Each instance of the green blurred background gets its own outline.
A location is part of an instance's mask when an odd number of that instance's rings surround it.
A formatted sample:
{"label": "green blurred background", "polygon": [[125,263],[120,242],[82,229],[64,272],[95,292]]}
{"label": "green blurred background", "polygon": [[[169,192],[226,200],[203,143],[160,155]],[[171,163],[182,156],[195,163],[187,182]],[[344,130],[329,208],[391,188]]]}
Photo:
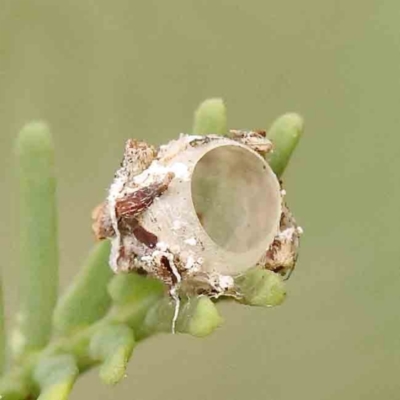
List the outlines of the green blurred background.
{"label": "green blurred background", "polygon": [[17,200],[12,151],[14,136],[25,122],[39,118],[50,121],[57,147],[62,265],[61,280],[63,288],[74,276],[92,243],[89,212],[103,197],[121,157],[125,138],[133,137],[159,143],[191,129],[193,109],[206,97],[221,96],[226,100],[230,127],[267,128],[274,118],[287,111],[297,111],[305,116],[307,131],[284,178],[289,201],[304,231],[300,262],[288,285],[289,297],[283,306],[269,310],[226,304],[219,306],[227,321],[213,336],[202,340],[178,335],[158,336],[139,346],[130,365],[127,378],[115,388],[104,387],[93,371],[78,382],[71,399],[210,399],[251,400],[400,399],[400,321],[399,311],[400,289],[398,229],[399,180],[400,64],[400,4],[397,0],[273,1],[213,0],[131,1],[84,0],[54,1],[0,0],[0,220],[1,267],[4,273],[8,322],[13,320],[18,297]]}

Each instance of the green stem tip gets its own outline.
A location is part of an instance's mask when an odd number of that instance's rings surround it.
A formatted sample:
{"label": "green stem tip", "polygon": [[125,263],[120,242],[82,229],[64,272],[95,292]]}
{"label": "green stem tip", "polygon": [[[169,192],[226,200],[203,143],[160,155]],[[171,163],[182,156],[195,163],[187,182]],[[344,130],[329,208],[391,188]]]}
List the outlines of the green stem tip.
{"label": "green stem tip", "polygon": [[45,357],[39,361],[34,371],[34,381],[38,384],[40,391],[40,395],[37,400],[66,400],[79,373],[77,365],[73,356],[65,354]]}
{"label": "green stem tip", "polygon": [[48,342],[51,330],[52,313],[57,299],[58,285],[58,253],[57,230],[56,193],[56,181],[54,173],[54,151],[52,137],[47,124],[40,122],[34,122],[27,125],[21,130],[16,143],[16,152],[19,170],[20,230],[20,262],[21,266],[20,279],[20,308],[17,318],[17,324],[13,338],[13,345],[14,355],[18,358],[30,351],[40,349]]}
{"label": "green stem tip", "polygon": [[134,335],[132,329],[125,325],[121,324],[112,324],[102,327],[92,338],[90,344],[90,353],[93,358],[102,362],[100,369],[100,378],[107,384],[116,384],[125,376],[127,364],[132,354],[135,344]]}
{"label": "green stem tip", "polygon": [[236,278],[236,283],[238,286],[239,290],[243,297],[242,302],[247,305],[269,307],[280,305],[285,300],[286,294],[285,284],[282,277],[278,274],[268,270],[264,270],[255,268],[255,269],[250,270],[240,277]]}
{"label": "green stem tip", "polygon": [[203,135],[212,134],[218,134],[222,135],[227,133],[227,121],[226,108],[224,103],[222,99],[218,98],[212,98],[208,99],[201,103],[195,112],[193,130],[193,134]]}
{"label": "green stem tip", "polygon": [[295,149],[304,130],[304,121],[302,117],[295,113],[287,113],[276,119],[268,131],[267,136],[268,138],[274,145],[272,153],[268,154],[267,160],[278,177],[282,175],[289,162],[291,156]]}
{"label": "green stem tip", "polygon": [[[211,334],[222,324],[223,320],[212,300],[205,296],[186,299],[180,304],[178,317],[176,323],[176,330],[180,333],[185,333],[197,337],[204,337]],[[176,304],[175,300],[165,297],[157,302],[148,312],[139,332],[141,336],[145,337],[158,332],[172,332],[172,327]]]}

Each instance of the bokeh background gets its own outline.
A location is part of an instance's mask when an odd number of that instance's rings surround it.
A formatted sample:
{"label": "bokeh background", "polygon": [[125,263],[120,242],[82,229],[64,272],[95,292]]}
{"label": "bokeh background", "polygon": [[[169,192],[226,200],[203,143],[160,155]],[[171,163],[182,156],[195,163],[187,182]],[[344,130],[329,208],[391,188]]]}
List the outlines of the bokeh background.
{"label": "bokeh background", "polygon": [[134,1],[80,0],[0,0],[0,257],[5,283],[8,322],[13,320],[18,300],[17,199],[12,150],[14,137],[25,121],[41,118],[51,123],[57,148],[58,195],[60,210],[61,284],[64,288],[76,273],[93,241],[90,230],[90,211],[103,197],[120,160],[125,138],[133,137],[159,143],[191,129],[193,109],[206,97],[221,96],[226,100],[231,128],[267,128],[276,116],[288,111],[297,111],[305,116],[307,131],[284,178],[290,204],[304,230],[300,262],[288,285],[289,297],[283,306],[273,309],[257,309],[227,303],[219,306],[227,322],[213,336],[201,340],[179,335],[157,336],[139,346],[131,362],[127,378],[115,388],[104,387],[94,371],[79,381],[70,399],[200,400],[223,399],[319,400],[400,399],[400,346],[399,199],[400,47],[399,2],[395,0],[275,1],[209,0]]}

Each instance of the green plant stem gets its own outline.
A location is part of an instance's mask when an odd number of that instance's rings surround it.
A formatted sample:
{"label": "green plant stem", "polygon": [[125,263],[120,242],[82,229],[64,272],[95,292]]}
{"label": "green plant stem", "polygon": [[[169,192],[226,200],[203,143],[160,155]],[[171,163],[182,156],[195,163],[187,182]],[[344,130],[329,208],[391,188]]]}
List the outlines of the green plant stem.
{"label": "green plant stem", "polygon": [[131,304],[133,310],[128,315],[124,309],[113,309],[104,317],[99,321],[85,328],[67,336],[56,338],[40,351],[24,358],[21,364],[16,366],[3,377],[0,383],[0,394],[5,399],[22,400],[26,398],[27,394],[37,393],[36,385],[29,378],[39,366],[40,361],[58,355],[68,355],[73,356],[80,374],[99,363],[99,359],[91,354],[89,348],[92,338],[106,326],[110,324],[116,323],[116,320],[123,320],[126,316],[130,322],[134,321],[139,325],[147,310],[151,306],[163,296],[163,292],[160,293],[152,293],[140,299],[136,298],[136,304]]}
{"label": "green plant stem", "polygon": [[[80,374],[102,362],[106,362],[100,372],[102,379],[109,383],[114,383],[121,378],[122,365],[129,357],[132,343],[127,340],[121,348],[120,335],[110,334],[109,326],[123,326],[124,333],[132,330],[134,335],[142,330],[144,320],[151,309],[158,308],[157,304],[170,304],[170,299],[165,297],[166,291],[164,286],[157,280],[140,276],[136,274],[122,274],[114,277],[109,284],[109,290],[113,303],[108,313],[97,322],[85,328],[54,339],[44,349],[25,358],[22,363],[7,373],[0,383],[0,394],[6,399],[24,400],[28,393],[37,393],[37,388],[30,378],[39,367],[39,363],[59,355],[72,355]],[[209,334],[218,326],[221,320],[212,302],[207,297],[193,302],[190,310],[182,310],[185,322],[178,331],[198,336]],[[146,335],[135,339],[139,342],[152,335],[164,331],[165,326],[172,327],[169,312],[164,320],[159,314],[156,321],[153,320],[151,327],[147,326]],[[114,346],[119,349],[119,356],[113,359],[106,360],[104,355],[110,354],[110,349]],[[65,393],[69,387],[66,380],[57,393]],[[54,397],[58,400],[64,397]],[[114,372],[113,367],[119,369]],[[106,335],[108,340],[103,340]]]}
{"label": "green plant stem", "polygon": [[[221,325],[223,321],[217,310],[215,305],[210,298],[204,296],[200,297],[192,298],[183,301],[180,305],[179,315],[176,324],[177,331],[189,334],[196,337],[204,337],[210,334]],[[163,332],[167,333],[171,332],[172,322],[176,304],[172,298],[166,297],[156,303],[149,310],[136,336],[141,339],[158,332]]]}
{"label": "green plant stem", "polygon": [[39,386],[40,394],[37,400],[66,400],[79,373],[79,371],[74,358],[72,355],[65,354],[61,355],[56,355],[48,357],[44,357],[40,359],[35,367],[33,375],[35,383]]}
{"label": "green plant stem", "polygon": [[133,330],[127,326],[122,324],[109,324],[98,330],[91,339],[89,348],[92,358],[97,359],[102,363],[99,374],[103,382],[113,385],[119,382],[125,375],[128,362],[132,354],[135,344],[135,340]]}
{"label": "green plant stem", "polygon": [[244,274],[236,278],[235,282],[239,289],[243,297],[242,302],[247,305],[269,307],[280,305],[284,300],[286,296],[286,291],[283,279],[280,275],[271,271],[257,268],[255,268],[248,271]]}
{"label": "green plant stem", "polygon": [[52,138],[48,128],[44,123],[35,122],[27,125],[21,131],[17,141],[16,151],[19,169],[20,203],[20,261],[21,265],[20,278],[20,309],[17,315],[17,324],[13,338],[13,349],[15,358],[19,358],[46,345],[50,336],[53,310],[57,299],[58,285],[57,215],[55,198],[56,184],[54,173],[54,152]]}
{"label": "green plant stem", "polygon": [[200,104],[195,113],[192,133],[200,135],[212,134],[216,134],[223,135],[227,133],[227,121],[226,108],[222,99],[216,98],[206,100]]}
{"label": "green plant stem", "polygon": [[[109,243],[103,242],[96,246],[87,263],[70,288],[59,302],[54,317],[54,329],[55,335],[50,343],[51,317],[57,293],[57,266],[58,260],[56,240],[57,232],[55,206],[55,180],[53,174],[53,151],[51,137],[47,127],[41,123],[33,123],[23,129],[17,142],[17,151],[20,169],[21,205],[21,238],[22,290],[21,309],[15,337],[15,352],[17,356],[22,356],[0,381],[0,398],[10,400],[24,400],[37,397],[41,400],[66,400],[78,375],[101,363],[100,376],[107,383],[116,383],[124,376],[126,365],[135,345],[146,338],[160,332],[170,332],[176,304],[167,294],[166,288],[160,281],[133,274],[123,274],[112,277],[107,265]],[[272,272],[254,269],[235,280],[243,295],[242,302],[249,305],[272,306],[282,303],[286,292],[281,278]],[[222,320],[213,302],[206,296],[182,302],[176,326],[178,332],[200,337],[208,335],[221,324]],[[275,152],[267,158],[278,177],[282,174],[303,130],[303,120],[295,114],[287,114],[275,121],[268,134],[275,147]],[[196,112],[193,131],[197,134],[226,134],[226,109],[221,99],[209,99],[202,103]],[[4,339],[1,332],[4,321],[0,302],[0,346]]]}
{"label": "green plant stem", "polygon": [[274,145],[273,152],[267,155],[267,160],[271,167],[278,177],[281,177],[288,164],[291,157],[304,131],[304,120],[300,115],[293,113],[287,113],[276,119],[273,123],[268,131],[267,136]]}
{"label": "green plant stem", "polygon": [[96,244],[91,252],[87,261],[66,292],[59,300],[54,313],[53,322],[55,329],[58,334],[66,334],[85,327],[98,320],[105,315],[111,304],[111,299],[107,292],[107,286],[113,275],[112,271],[108,264],[108,257],[110,250],[110,241],[103,241]]}

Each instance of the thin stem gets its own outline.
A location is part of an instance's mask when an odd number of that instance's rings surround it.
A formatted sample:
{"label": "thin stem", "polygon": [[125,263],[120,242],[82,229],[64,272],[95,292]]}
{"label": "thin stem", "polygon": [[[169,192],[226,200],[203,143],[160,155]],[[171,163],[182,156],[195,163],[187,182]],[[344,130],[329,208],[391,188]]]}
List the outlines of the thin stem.
{"label": "thin stem", "polygon": [[40,359],[34,371],[34,379],[40,389],[40,395],[37,400],[66,400],[72,389],[74,383],[79,374],[79,372],[74,356],[65,354],[46,357]]}
{"label": "thin stem", "polygon": [[[40,395],[39,400],[66,400],[76,378],[91,367],[101,364],[100,375],[106,383],[116,383],[124,376],[126,365],[136,343],[159,332],[170,332],[174,305],[161,282],[134,274],[123,274],[110,279],[112,274],[107,265],[109,243],[105,242],[98,244],[85,266],[69,290],[60,301],[54,316],[54,327],[58,336],[48,343],[51,327],[52,314],[57,294],[58,269],[57,234],[55,203],[55,179],[53,173],[53,147],[50,133],[44,123],[31,123],[23,129],[16,144],[20,172],[21,204],[21,273],[22,297],[17,329],[14,338],[16,356],[24,356],[0,381],[0,397],[11,400],[25,400]],[[268,306],[280,304],[286,295],[282,279],[271,272],[254,270],[236,281],[243,294],[242,302],[249,305]],[[297,114],[287,114],[278,119],[271,127],[268,136],[274,144],[275,152],[268,157],[272,167],[278,176],[282,174],[303,130],[303,120]],[[209,334],[220,325],[222,321],[212,301],[206,296],[183,302],[177,322],[177,331],[201,337]],[[226,109],[221,99],[209,99],[202,103],[196,112],[193,132],[197,134],[226,134]],[[2,307],[0,294],[0,368],[4,343]]]}
{"label": "thin stem", "polygon": [[135,345],[134,331],[126,325],[120,324],[108,324],[98,330],[92,338],[90,342],[89,350],[92,358],[97,359],[102,363],[99,373],[101,379],[107,384],[113,385],[117,383],[125,376],[127,365]]}
{"label": "thin stem", "polygon": [[20,277],[21,281],[20,286],[20,309],[17,316],[17,324],[13,339],[13,348],[15,357],[19,358],[28,352],[45,346],[49,339],[51,330],[52,314],[56,302],[58,289],[58,258],[56,201],[55,197],[56,183],[54,172],[54,152],[52,139],[49,129],[44,123],[34,122],[25,126],[18,137],[16,150],[19,169],[20,203],[20,258],[21,268]]}
{"label": "thin stem", "polygon": [[267,137],[270,139],[274,146],[272,153],[268,155],[267,160],[278,177],[282,175],[289,162],[290,159],[299,141],[304,129],[304,120],[300,115],[293,113],[287,113],[276,119],[268,131]]}
{"label": "thin stem", "polygon": [[218,134],[222,135],[227,133],[227,121],[226,108],[222,99],[216,98],[211,98],[213,99],[208,99],[201,103],[195,112],[193,129],[192,133],[200,135],[213,134]]}
{"label": "thin stem", "polygon": [[96,244],[83,267],[66,292],[59,300],[54,313],[53,321],[57,333],[61,334],[65,334],[89,325],[98,320],[105,315],[111,304],[111,299],[107,292],[107,285],[114,274],[108,264],[108,260],[110,249],[110,241],[104,241]]}

